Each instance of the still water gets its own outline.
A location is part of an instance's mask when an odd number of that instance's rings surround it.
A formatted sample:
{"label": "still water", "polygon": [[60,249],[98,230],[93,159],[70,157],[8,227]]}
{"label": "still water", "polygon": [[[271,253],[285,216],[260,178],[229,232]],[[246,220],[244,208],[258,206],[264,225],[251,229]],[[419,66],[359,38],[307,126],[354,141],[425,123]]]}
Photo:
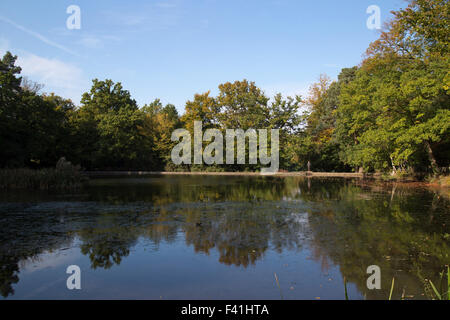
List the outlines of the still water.
{"label": "still water", "polygon": [[[383,184],[356,179],[330,179],[287,177],[153,176],[142,178],[113,178],[93,179],[82,190],[68,194],[54,194],[30,192],[8,192],[0,195],[0,293],[3,299],[345,299],[344,276],[347,281],[349,299],[388,299],[392,277],[396,277],[393,299],[427,299],[427,291],[423,279],[439,280],[439,274],[450,261],[450,201],[447,194],[422,188],[389,183]],[[81,268],[81,290],[68,290],[66,268],[75,264]],[[368,290],[367,285],[367,266],[376,265],[381,268],[381,290]]]}

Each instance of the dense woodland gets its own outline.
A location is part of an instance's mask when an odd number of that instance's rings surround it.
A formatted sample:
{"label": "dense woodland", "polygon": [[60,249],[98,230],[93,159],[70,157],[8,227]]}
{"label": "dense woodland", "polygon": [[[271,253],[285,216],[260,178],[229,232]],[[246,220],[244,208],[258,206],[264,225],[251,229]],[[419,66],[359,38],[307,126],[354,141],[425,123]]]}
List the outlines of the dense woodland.
{"label": "dense woodland", "polygon": [[8,51],[0,61],[0,168],[34,168],[53,167],[63,157],[87,170],[180,170],[252,171],[260,168],[252,165],[198,166],[175,167],[170,160],[171,151],[175,143],[171,141],[172,132],[177,128],[185,128],[192,131],[195,119],[203,122],[203,128],[234,129],[280,129],[280,168],[289,171],[305,171],[309,160],[313,171],[356,171],[406,174],[421,172],[436,174],[448,170],[450,157],[450,67],[449,39],[450,4],[448,0],[411,0],[407,8],[393,13],[393,18],[375,42],[371,43],[360,65],[343,69],[336,81],[332,81],[325,75],[321,75],[317,83],[311,85],[309,97],[284,97],[280,94],[270,98],[253,82],[245,80],[225,83],[219,86],[219,93],[215,97],[209,92],[197,94],[185,104],[185,114],[179,115],[174,105],[163,105],[159,99],[140,107],[120,82],[94,79],[89,92],[83,94],[80,107],[65,98],[52,94],[40,93],[42,86],[20,76],[21,68],[15,64],[17,57]]}

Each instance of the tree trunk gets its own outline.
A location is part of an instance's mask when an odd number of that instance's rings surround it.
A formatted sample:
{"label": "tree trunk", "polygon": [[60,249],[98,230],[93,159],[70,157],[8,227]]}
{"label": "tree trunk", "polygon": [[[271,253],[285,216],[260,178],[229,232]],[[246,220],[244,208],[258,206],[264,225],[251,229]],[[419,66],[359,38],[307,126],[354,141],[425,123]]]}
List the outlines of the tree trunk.
{"label": "tree trunk", "polygon": [[431,165],[433,172],[434,173],[438,173],[438,171],[439,171],[437,162],[435,158],[430,144],[429,141],[426,141],[425,144],[426,150],[428,154],[428,155]]}
{"label": "tree trunk", "polygon": [[397,170],[394,164],[392,156],[390,156],[391,163],[393,170],[392,174],[390,175],[394,176],[396,174]]}

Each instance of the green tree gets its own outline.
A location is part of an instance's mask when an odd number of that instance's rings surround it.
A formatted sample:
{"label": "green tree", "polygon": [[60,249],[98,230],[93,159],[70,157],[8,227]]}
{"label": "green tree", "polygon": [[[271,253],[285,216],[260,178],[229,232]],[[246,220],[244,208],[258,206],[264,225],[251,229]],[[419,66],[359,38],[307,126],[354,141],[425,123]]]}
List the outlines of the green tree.
{"label": "green tree", "polygon": [[68,117],[73,108],[73,104],[69,101],[54,95],[38,95],[40,86],[28,81],[22,84],[22,79],[19,75],[22,69],[14,64],[17,58],[8,51],[0,62],[0,166],[20,167],[25,166],[54,166],[60,157],[64,156],[69,147],[67,139],[69,134],[68,123]]}
{"label": "green tree", "polygon": [[172,132],[180,126],[180,121],[178,113],[174,105],[168,103],[164,108],[158,98],[156,100],[142,108],[142,110],[144,117],[142,124],[138,127],[140,134],[147,138],[148,147],[152,149],[157,159],[157,166],[159,170],[167,169],[169,170],[173,168],[170,166],[171,160],[171,151],[175,144],[171,139]]}
{"label": "green tree", "polygon": [[220,110],[219,120],[220,124],[223,128],[234,129],[241,129],[246,130],[250,128],[269,128],[270,110],[268,105],[269,99],[260,88],[258,88],[254,82],[250,82],[244,79],[243,81],[236,81],[232,83],[229,82],[219,85],[219,94],[216,100]]}
{"label": "green tree", "polygon": [[80,159],[82,164],[88,168],[95,169],[128,169],[149,168],[154,167],[152,151],[148,149],[148,145],[145,141],[145,137],[138,131],[143,122],[143,114],[140,110],[128,91],[123,89],[122,85],[109,80],[101,81],[94,79],[92,87],[89,92],[84,93],[81,101],[82,105],[73,118],[77,139],[80,143]]}
{"label": "green tree", "polygon": [[429,167],[434,172],[438,172],[438,168],[448,166],[448,153],[449,141],[448,121],[450,104],[447,83],[449,66],[448,36],[449,24],[448,19],[449,5],[448,1],[411,1],[408,8],[394,13],[394,20],[390,22],[387,30],[369,47],[366,58],[356,74],[356,78],[342,89],[338,111],[337,135],[342,145],[341,155],[344,162],[355,167],[362,166],[369,170],[386,170],[390,168],[394,171],[410,169],[425,170]]}
{"label": "green tree", "polygon": [[[351,81],[354,77],[356,67],[343,69],[338,77],[338,81],[332,81],[325,75],[320,76],[319,81],[311,86],[308,98],[304,101],[308,111],[305,116],[306,126],[302,141],[306,148],[302,148],[304,153],[302,157],[307,161],[310,161],[314,171],[345,171],[349,168],[339,159],[340,141],[336,135],[337,110],[339,106],[339,96],[343,85]],[[301,168],[306,170],[306,165]]]}

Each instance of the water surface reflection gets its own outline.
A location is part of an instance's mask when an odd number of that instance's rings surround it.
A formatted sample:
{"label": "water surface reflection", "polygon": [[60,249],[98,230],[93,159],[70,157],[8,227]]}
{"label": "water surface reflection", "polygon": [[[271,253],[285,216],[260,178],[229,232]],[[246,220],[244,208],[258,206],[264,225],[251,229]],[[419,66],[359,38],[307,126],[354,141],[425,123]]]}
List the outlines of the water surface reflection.
{"label": "water surface reflection", "polygon": [[[425,299],[423,278],[436,279],[443,266],[449,263],[450,206],[448,198],[426,189],[392,184],[380,185],[359,180],[250,177],[155,176],[144,178],[97,179],[91,181],[90,186],[75,194],[8,193],[0,196],[0,294],[6,298],[132,298],[277,299],[281,297],[272,274],[278,274],[285,299],[344,299],[343,276],[350,281],[350,298],[387,299],[391,278],[396,277],[395,299],[404,293],[408,298]],[[83,289],[77,292],[67,290],[65,268],[73,263],[81,266]],[[376,264],[382,269],[382,290],[372,291],[366,288],[366,267]]]}

